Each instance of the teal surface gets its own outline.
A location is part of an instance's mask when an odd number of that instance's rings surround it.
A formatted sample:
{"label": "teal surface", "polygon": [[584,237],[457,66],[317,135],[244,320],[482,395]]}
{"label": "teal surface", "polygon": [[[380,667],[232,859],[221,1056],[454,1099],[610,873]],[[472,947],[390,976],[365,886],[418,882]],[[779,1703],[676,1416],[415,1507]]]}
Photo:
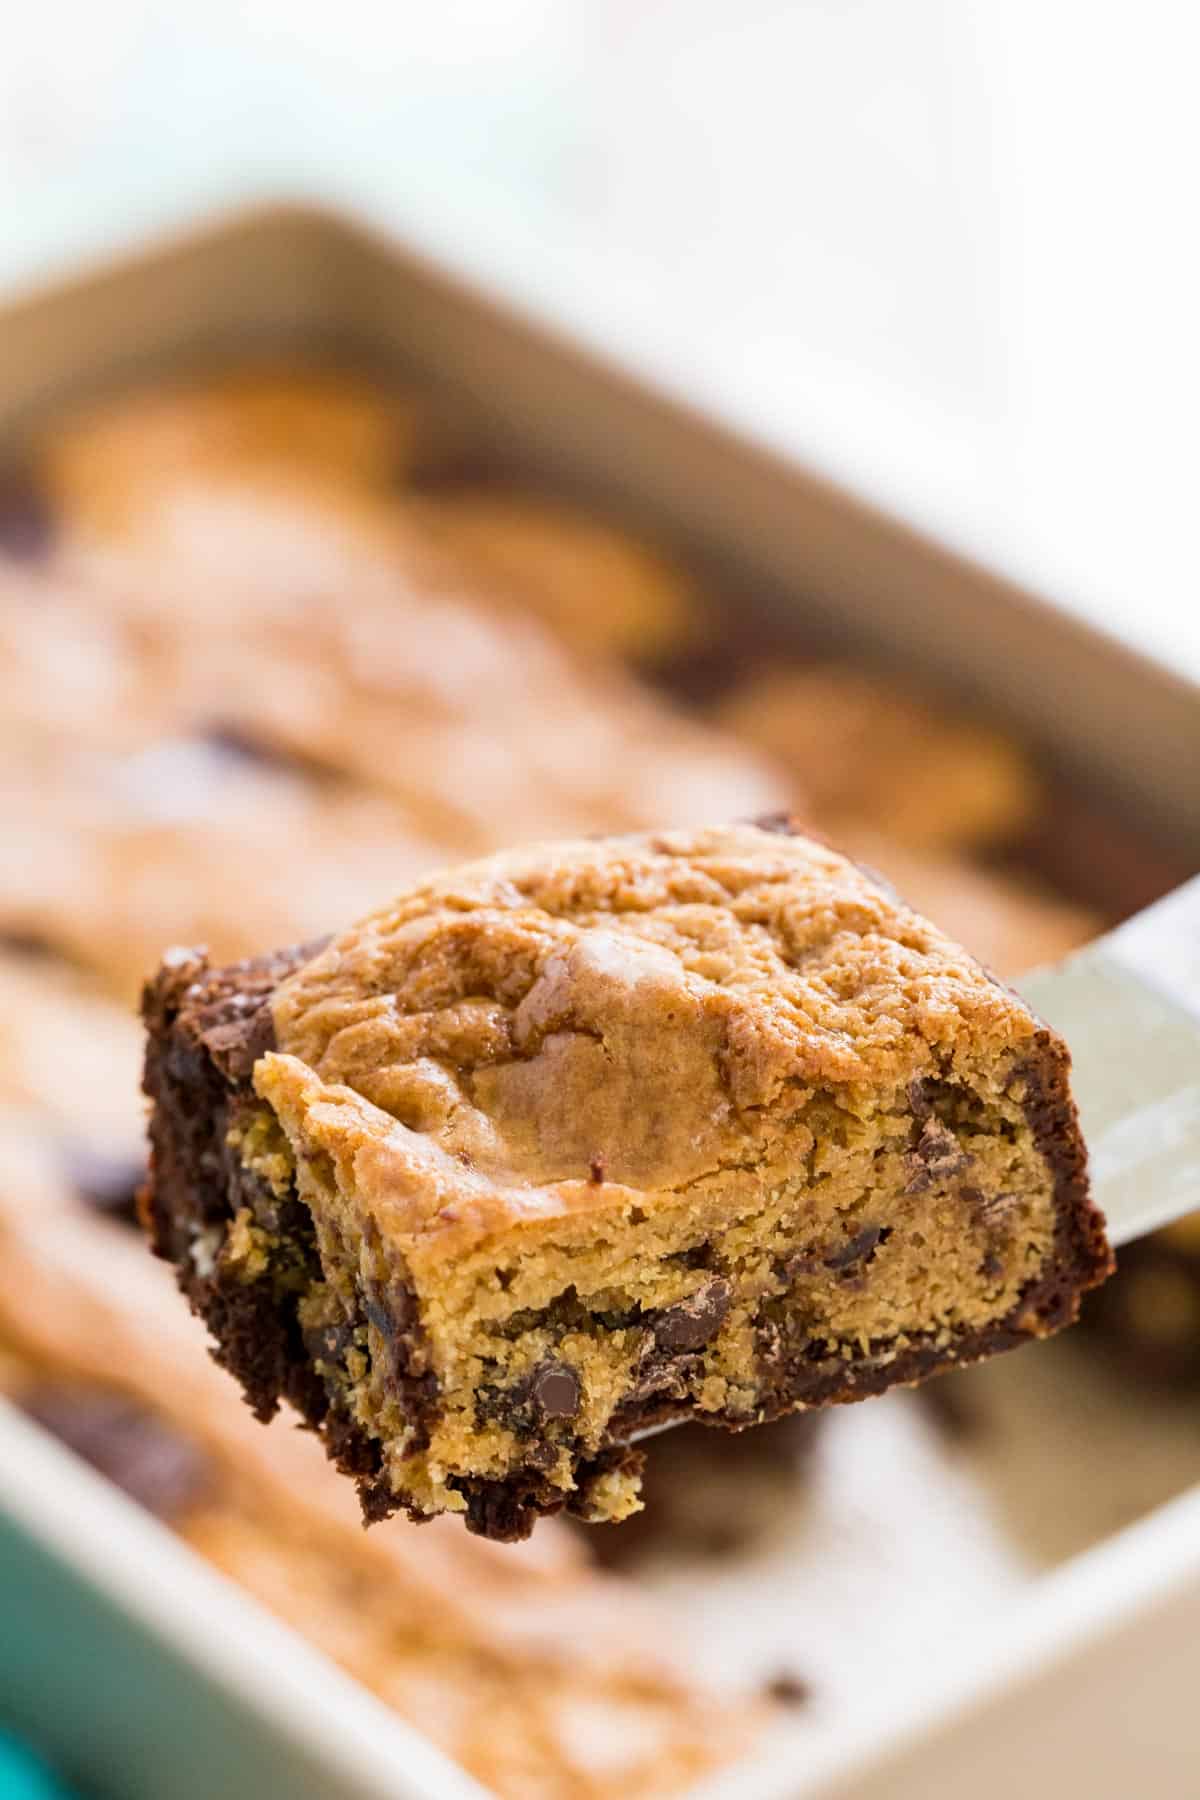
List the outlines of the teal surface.
{"label": "teal surface", "polygon": [[0,1732],[0,1800],[71,1800],[72,1791],[60,1784],[43,1762],[1,1729]]}

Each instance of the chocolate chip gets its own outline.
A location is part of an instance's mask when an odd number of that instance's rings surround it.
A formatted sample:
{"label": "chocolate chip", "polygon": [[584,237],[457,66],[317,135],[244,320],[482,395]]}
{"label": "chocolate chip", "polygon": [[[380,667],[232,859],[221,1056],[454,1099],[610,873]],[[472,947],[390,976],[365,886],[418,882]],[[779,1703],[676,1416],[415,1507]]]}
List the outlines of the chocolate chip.
{"label": "chocolate chip", "polygon": [[841,1271],[860,1261],[869,1261],[880,1244],[885,1243],[890,1235],[890,1228],[873,1225],[867,1225],[824,1259],[824,1268],[833,1271]]}
{"label": "chocolate chip", "polygon": [[766,1697],[781,1705],[791,1708],[800,1708],[809,1704],[812,1698],[812,1689],[809,1681],[794,1671],[782,1669],[763,1684]]}
{"label": "chocolate chip", "polygon": [[935,1118],[928,1116],[921,1125],[909,1154],[909,1163],[912,1170],[904,1191],[909,1195],[924,1192],[935,1182],[960,1173],[972,1164],[974,1158],[963,1150],[953,1132]]}
{"label": "chocolate chip", "polygon": [[19,1401],[22,1410],[143,1507],[170,1523],[201,1501],[212,1484],[212,1469],[202,1450],[154,1413],[122,1395],[96,1387],[49,1384],[29,1390]]}
{"label": "chocolate chip", "polygon": [[689,1299],[652,1316],[655,1341],[660,1348],[672,1353],[696,1351],[707,1345],[720,1329],[732,1301],[732,1289],[728,1282],[720,1278],[714,1278]]}
{"label": "chocolate chip", "polygon": [[526,1469],[537,1475],[545,1475],[554,1469],[558,1462],[559,1450],[555,1444],[547,1441],[535,1441],[526,1444],[523,1448]]}
{"label": "chocolate chip", "polygon": [[696,1371],[697,1353],[672,1354],[660,1348],[651,1339],[651,1344],[638,1360],[637,1378],[614,1415],[613,1432],[618,1436],[617,1421],[632,1416],[639,1416],[650,1402],[657,1408],[688,1397],[690,1379]]}
{"label": "chocolate chip", "polygon": [[603,1153],[596,1153],[591,1158],[589,1164],[589,1173],[591,1182],[596,1185],[602,1185],[606,1179],[607,1167],[606,1159]]}
{"label": "chocolate chip", "polygon": [[64,1151],[68,1178],[81,1201],[91,1209],[120,1223],[133,1227],[138,1226],[137,1195],[146,1178],[146,1160],[142,1155],[109,1153],[92,1146],[71,1142]]}
{"label": "chocolate chip", "polygon": [[578,1375],[572,1367],[562,1363],[546,1362],[533,1371],[529,1384],[529,1399],[543,1420],[573,1418],[578,1412],[581,1399],[581,1388]]}

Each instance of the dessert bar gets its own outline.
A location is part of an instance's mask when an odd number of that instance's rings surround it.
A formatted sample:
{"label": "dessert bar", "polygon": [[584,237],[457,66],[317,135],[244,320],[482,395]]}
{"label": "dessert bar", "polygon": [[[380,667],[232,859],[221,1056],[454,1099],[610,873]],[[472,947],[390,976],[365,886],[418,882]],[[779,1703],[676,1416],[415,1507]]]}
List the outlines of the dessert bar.
{"label": "dessert bar", "polygon": [[366,1517],[455,1512],[486,1537],[521,1538],[544,1512],[618,1521],[638,1508],[639,1432],[683,1417],[740,1429],[800,1408],[859,1398],[1057,1331],[1111,1267],[1101,1219],[1091,1203],[1064,1046],[1017,997],[855,865],[775,816],[749,825],[550,845],[495,857],[423,882],[329,943],[222,969],[185,950],[170,955],[145,996],[153,1163],[147,1210],[153,1237],[262,1419],[289,1399],[358,1482]]}

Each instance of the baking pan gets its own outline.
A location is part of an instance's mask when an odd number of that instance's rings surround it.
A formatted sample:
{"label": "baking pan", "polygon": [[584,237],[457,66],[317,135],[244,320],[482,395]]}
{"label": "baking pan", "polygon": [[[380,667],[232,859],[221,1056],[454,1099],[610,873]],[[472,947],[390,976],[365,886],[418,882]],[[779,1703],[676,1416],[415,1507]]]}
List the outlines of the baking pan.
{"label": "baking pan", "polygon": [[[697,554],[740,611],[934,675],[1010,721],[1052,762],[1155,825],[1187,860],[1200,861],[1200,783],[1178,779],[1200,746],[1200,689],[945,550],[665,392],[636,346],[571,344],[407,248],[321,210],[286,205],[218,221],[53,291],[14,297],[0,315],[0,440],[16,454],[24,434],[59,408],[160,369],[269,347],[331,345],[367,360],[384,378],[418,376],[490,458],[599,497]],[[797,1665],[813,1681],[813,1703],[711,1791],[748,1800],[778,1795],[900,1796],[1061,1786],[1127,1795],[1150,1753],[1156,1795],[1194,1794],[1200,1739],[1179,1696],[1179,1647],[1200,1637],[1200,1497],[1175,1498],[1200,1479],[1200,1445],[1189,1408],[1169,1399],[1129,1406],[1073,1342],[1036,1347],[978,1373],[995,1429],[977,1451],[951,1445],[915,1396],[848,1410],[830,1421],[804,1501],[757,1550],[706,1572],[650,1571],[712,1672],[745,1680]],[[0,1408],[0,1686],[18,1723],[104,1794],[469,1795],[473,1785],[389,1714],[21,1420]]]}
{"label": "baking pan", "polygon": [[447,1800],[484,1800],[484,1790],[339,1669],[279,1624],[100,1477],[0,1400],[0,1716],[43,1749],[82,1792],[101,1800],[246,1800],[287,1795],[289,1800],[393,1800],[396,1795],[441,1795]]}

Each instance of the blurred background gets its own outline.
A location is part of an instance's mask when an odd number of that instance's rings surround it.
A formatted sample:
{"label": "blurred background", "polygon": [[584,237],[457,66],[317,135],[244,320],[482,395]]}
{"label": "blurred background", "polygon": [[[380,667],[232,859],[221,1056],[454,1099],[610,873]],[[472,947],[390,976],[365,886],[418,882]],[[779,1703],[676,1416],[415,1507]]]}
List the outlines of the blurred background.
{"label": "blurred background", "polygon": [[[770,1756],[812,1795],[839,1760],[907,1725],[980,1640],[1072,1561],[1200,1481],[1200,1232],[1193,1217],[1136,1249],[1069,1339],[871,1406],[724,1439],[679,1430],[652,1448],[644,1516],[606,1532],[551,1521],[518,1550],[394,1520],[363,1537],[352,1497],[301,1433],[252,1421],[136,1227],[144,1160],[137,992],[168,943],[202,944],[229,959],[338,927],[428,867],[531,838],[792,809],[874,867],[1007,979],[1086,943],[1200,867],[1200,609],[1191,440],[1200,384],[1194,83],[1200,28],[1183,8],[896,0],[445,0],[437,8],[212,0],[203,8],[46,2],[5,24],[0,96],[0,1393],[498,1793],[519,1800],[604,1800],[677,1791],[746,1755]],[[0,1722],[49,1755],[78,1793],[151,1793],[137,1692],[62,1703],[53,1629],[5,1604],[0,1554]],[[1157,1751],[1154,1792],[1188,1794],[1197,1752],[1184,1719]],[[514,330],[505,310],[600,353],[599,374]],[[611,363],[683,404],[670,419],[602,372]],[[135,258],[210,221],[209,243],[150,266]],[[343,225],[269,223],[278,202],[315,202]],[[501,310],[482,313],[428,276],[439,265]],[[706,435],[709,414],[779,461]]]}
{"label": "blurred background", "polygon": [[1200,30],[1187,8],[988,0],[748,0],[734,8],[709,0],[449,0],[437,7],[291,4],[217,0],[202,9],[117,0],[101,9],[50,0],[9,26],[0,79],[0,276],[17,282],[203,209],[256,195],[304,192],[352,202],[560,318],[649,352],[695,393],[735,405],[794,449],[1042,588],[1200,668],[1188,444],[1200,383],[1193,328],[1200,296],[1189,222],[1197,144],[1190,84]]}

